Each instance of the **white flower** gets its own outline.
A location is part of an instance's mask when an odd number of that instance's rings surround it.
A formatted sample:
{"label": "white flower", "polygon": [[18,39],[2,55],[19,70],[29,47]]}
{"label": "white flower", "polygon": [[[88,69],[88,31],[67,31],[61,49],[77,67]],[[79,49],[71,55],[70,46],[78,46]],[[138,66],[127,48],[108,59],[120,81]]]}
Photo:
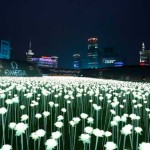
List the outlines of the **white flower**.
{"label": "white flower", "polygon": [[131,130],[133,127],[133,126],[129,124],[127,125],[126,125],[122,128],[121,133],[122,134],[124,134],[126,136],[130,134],[131,134]]}
{"label": "white flower", "polygon": [[57,145],[58,144],[57,140],[53,139],[48,139],[45,143],[46,147],[47,145],[46,150],[50,150],[54,149]]}
{"label": "white flower", "polygon": [[92,134],[93,130],[93,128],[89,126],[84,128],[84,132],[88,134]]}
{"label": "white flower", "polygon": [[91,137],[89,134],[80,134],[82,135],[78,137],[81,139],[78,139],[84,142],[82,143],[90,143]]}
{"label": "white flower", "polygon": [[97,128],[95,129],[93,129],[93,134],[98,137],[103,137],[103,136],[105,132],[104,131]]}
{"label": "white flower", "polygon": [[52,132],[52,139],[59,139],[61,137],[62,133],[58,131],[54,132]]}
{"label": "white flower", "polygon": [[115,111],[111,109],[110,112],[114,115],[117,113]]}
{"label": "white flower", "polygon": [[0,150],[11,150],[12,148],[12,146],[8,144],[5,144],[5,146],[4,144]]}
{"label": "white flower", "polygon": [[46,111],[45,111],[42,113],[45,118],[49,116],[50,114],[50,112]]}
{"label": "white flower", "polygon": [[80,114],[80,115],[82,119],[85,119],[89,116],[87,114],[83,113]]}
{"label": "white flower", "polygon": [[108,142],[104,145],[106,148],[106,150],[112,150],[117,149],[117,145],[113,142]]}
{"label": "white flower", "polygon": [[90,118],[87,118],[87,123],[93,124],[94,123],[94,119],[92,117],[88,117]]}
{"label": "white flower", "polygon": [[96,105],[98,104],[93,104],[93,106],[94,110],[99,111],[101,108],[102,110],[101,106]]}
{"label": "white flower", "polygon": [[7,111],[8,110],[4,107],[3,107],[1,108],[0,109],[0,114],[2,114],[2,115],[6,113]]}
{"label": "white flower", "polygon": [[150,143],[142,142],[143,143],[139,144],[139,150],[150,150]]}
{"label": "white flower", "polygon": [[110,121],[111,127],[119,125],[118,124],[118,122],[116,121],[111,121],[111,123]]}
{"label": "white flower", "polygon": [[107,131],[103,134],[107,137],[108,137],[112,135],[112,133],[108,131]]}
{"label": "white flower", "polygon": [[141,117],[140,116],[136,116],[136,120],[139,120]]}
{"label": "white flower", "polygon": [[78,124],[79,123],[81,119],[78,117],[73,117],[73,122],[74,120],[75,124]]}
{"label": "white flower", "polygon": [[49,102],[50,107],[53,107],[54,106],[54,102]]}
{"label": "white flower", "polygon": [[29,117],[29,116],[25,114],[21,116],[21,121],[26,121]]}
{"label": "white flower", "polygon": [[12,98],[13,103],[19,103],[19,98],[17,97],[13,97],[15,98]]}
{"label": "white flower", "polygon": [[25,109],[25,107],[26,106],[22,105],[20,107],[21,110]]}
{"label": "white flower", "polygon": [[57,118],[58,121],[60,121],[64,119],[65,118],[61,115],[60,114]]}
{"label": "white flower", "polygon": [[35,133],[37,132],[33,132],[32,134],[31,132],[31,137],[33,140],[37,140],[39,138],[37,134]]}
{"label": "white flower", "polygon": [[10,103],[10,105],[14,103],[13,102],[11,99],[8,99],[4,102],[9,105]]}
{"label": "white flower", "polygon": [[9,127],[9,128],[13,130],[15,128],[16,124],[15,122],[10,122]]}
{"label": "white flower", "polygon": [[121,116],[115,116],[113,119],[114,121],[119,122],[121,118],[119,117]]}
{"label": "white flower", "polygon": [[127,118],[124,116],[122,116],[120,121],[125,122],[127,121]]}
{"label": "white flower", "polygon": [[73,127],[77,124],[72,120],[69,122],[72,127]]}
{"label": "white flower", "polygon": [[130,120],[135,120],[136,118],[136,114],[130,114],[130,116],[128,116],[132,119]]}
{"label": "white flower", "polygon": [[118,105],[121,107],[119,108],[124,108],[124,106],[122,105]]}
{"label": "white flower", "polygon": [[143,131],[141,127],[135,127],[134,129],[136,133],[142,134],[140,133]]}
{"label": "white flower", "polygon": [[44,137],[46,133],[43,129],[40,129],[35,132],[38,137]]}
{"label": "white flower", "polygon": [[23,123],[20,123],[16,124],[16,125],[14,129],[16,130],[16,136],[19,136],[23,133],[25,133],[25,131],[28,127],[28,124]]}
{"label": "white flower", "polygon": [[60,121],[59,121],[54,124],[57,128],[61,128],[63,125],[64,124]]}
{"label": "white flower", "polygon": [[39,119],[43,116],[39,113],[38,113],[34,116],[38,119]]}
{"label": "white flower", "polygon": [[67,111],[66,108],[63,108],[60,110],[64,113]]}
{"label": "white flower", "polygon": [[60,104],[56,103],[55,102],[54,107],[58,107],[59,105]]}

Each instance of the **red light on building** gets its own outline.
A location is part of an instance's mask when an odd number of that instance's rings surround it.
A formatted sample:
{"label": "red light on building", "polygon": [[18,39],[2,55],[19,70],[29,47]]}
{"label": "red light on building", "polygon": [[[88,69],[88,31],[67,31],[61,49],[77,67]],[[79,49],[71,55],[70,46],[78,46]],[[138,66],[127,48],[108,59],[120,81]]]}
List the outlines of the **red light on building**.
{"label": "red light on building", "polygon": [[88,42],[93,43],[97,42],[99,40],[96,38],[90,38],[89,37]]}
{"label": "red light on building", "polygon": [[146,65],[143,61],[142,63],[141,61],[140,66],[145,66]]}

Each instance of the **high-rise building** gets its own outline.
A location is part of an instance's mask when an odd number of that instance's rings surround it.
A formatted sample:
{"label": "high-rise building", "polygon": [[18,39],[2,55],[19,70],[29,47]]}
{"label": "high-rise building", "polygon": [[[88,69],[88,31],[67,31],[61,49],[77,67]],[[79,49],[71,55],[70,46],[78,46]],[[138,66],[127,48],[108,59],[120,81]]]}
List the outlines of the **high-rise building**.
{"label": "high-rise building", "polygon": [[142,50],[139,52],[140,56],[140,65],[150,65],[150,50],[145,50],[145,45],[146,44],[142,43]]}
{"label": "high-rise building", "polygon": [[74,54],[73,57],[74,58],[73,63],[73,68],[76,69],[80,69],[81,67],[81,63],[80,54]]}
{"label": "high-rise building", "polygon": [[30,41],[28,53],[27,51],[26,55],[26,59],[28,62],[32,62],[32,57],[34,54],[31,49],[31,41]]}
{"label": "high-rise building", "polygon": [[58,57],[57,56],[53,56],[49,57],[47,56],[43,56],[39,58],[32,58],[32,64],[33,62],[36,66],[37,64],[37,67],[52,68],[57,68],[58,66]]}
{"label": "high-rise building", "polygon": [[10,42],[5,40],[1,40],[0,51],[0,59],[10,59],[11,48],[10,47]]}
{"label": "high-rise building", "polygon": [[87,57],[88,61],[87,59],[87,64],[88,68],[98,68],[99,66],[99,59],[100,61],[99,54],[98,43],[98,39],[96,38],[89,38],[88,41],[88,52]]}

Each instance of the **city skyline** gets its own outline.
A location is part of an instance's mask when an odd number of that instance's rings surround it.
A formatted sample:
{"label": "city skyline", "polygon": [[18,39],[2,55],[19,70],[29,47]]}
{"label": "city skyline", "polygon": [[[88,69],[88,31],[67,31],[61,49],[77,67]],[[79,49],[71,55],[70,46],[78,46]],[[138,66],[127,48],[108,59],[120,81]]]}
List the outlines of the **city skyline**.
{"label": "city skyline", "polygon": [[14,1],[8,0],[1,2],[0,17],[1,17],[0,32],[0,39],[9,40],[11,44],[15,58],[25,59],[25,54],[28,49],[30,39],[32,42],[32,48],[33,52],[39,56],[45,55],[50,56],[55,55],[59,57],[60,63],[59,65],[67,68],[71,67],[72,63],[72,55],[75,53],[79,53],[82,57],[87,55],[87,39],[91,37],[97,37],[99,40],[99,48],[109,47],[113,47],[115,51],[122,56],[128,64],[139,64],[139,52],[141,49],[141,44],[144,42],[146,45],[146,49],[150,48],[150,27],[150,22],[149,18],[150,14],[149,6],[150,2],[148,0],[143,2],[138,0],[136,2],[128,0],[124,2],[118,0],[114,1],[106,0],[105,2],[101,2],[98,0],[88,1],[90,0],[77,0],[67,1],[69,0],[60,1],[56,0],[51,2],[47,0],[43,2],[34,0],[30,1],[22,1],[16,0]]}

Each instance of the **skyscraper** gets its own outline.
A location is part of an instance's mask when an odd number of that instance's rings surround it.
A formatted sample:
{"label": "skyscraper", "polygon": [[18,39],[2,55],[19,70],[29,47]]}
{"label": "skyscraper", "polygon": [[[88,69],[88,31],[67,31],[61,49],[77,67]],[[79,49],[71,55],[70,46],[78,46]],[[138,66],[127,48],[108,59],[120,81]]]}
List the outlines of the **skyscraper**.
{"label": "skyscraper", "polygon": [[138,53],[140,53],[140,65],[150,65],[150,50],[145,50],[145,45],[146,44],[142,43],[142,50]]}
{"label": "skyscraper", "polygon": [[10,50],[11,50],[10,46],[10,42],[5,40],[1,40],[0,51],[0,58],[3,59],[10,59]]}
{"label": "skyscraper", "polygon": [[99,54],[98,43],[98,39],[96,38],[89,38],[88,41],[88,51],[87,58],[88,58],[87,62],[88,68],[98,68],[99,66]]}
{"label": "skyscraper", "polygon": [[26,55],[26,59],[28,62],[32,62],[32,57],[34,54],[31,49],[31,41],[30,41],[28,53],[27,51]]}
{"label": "skyscraper", "polygon": [[80,69],[81,67],[81,65],[80,54],[74,54],[73,56],[74,60],[73,61],[73,68],[76,69]]}

